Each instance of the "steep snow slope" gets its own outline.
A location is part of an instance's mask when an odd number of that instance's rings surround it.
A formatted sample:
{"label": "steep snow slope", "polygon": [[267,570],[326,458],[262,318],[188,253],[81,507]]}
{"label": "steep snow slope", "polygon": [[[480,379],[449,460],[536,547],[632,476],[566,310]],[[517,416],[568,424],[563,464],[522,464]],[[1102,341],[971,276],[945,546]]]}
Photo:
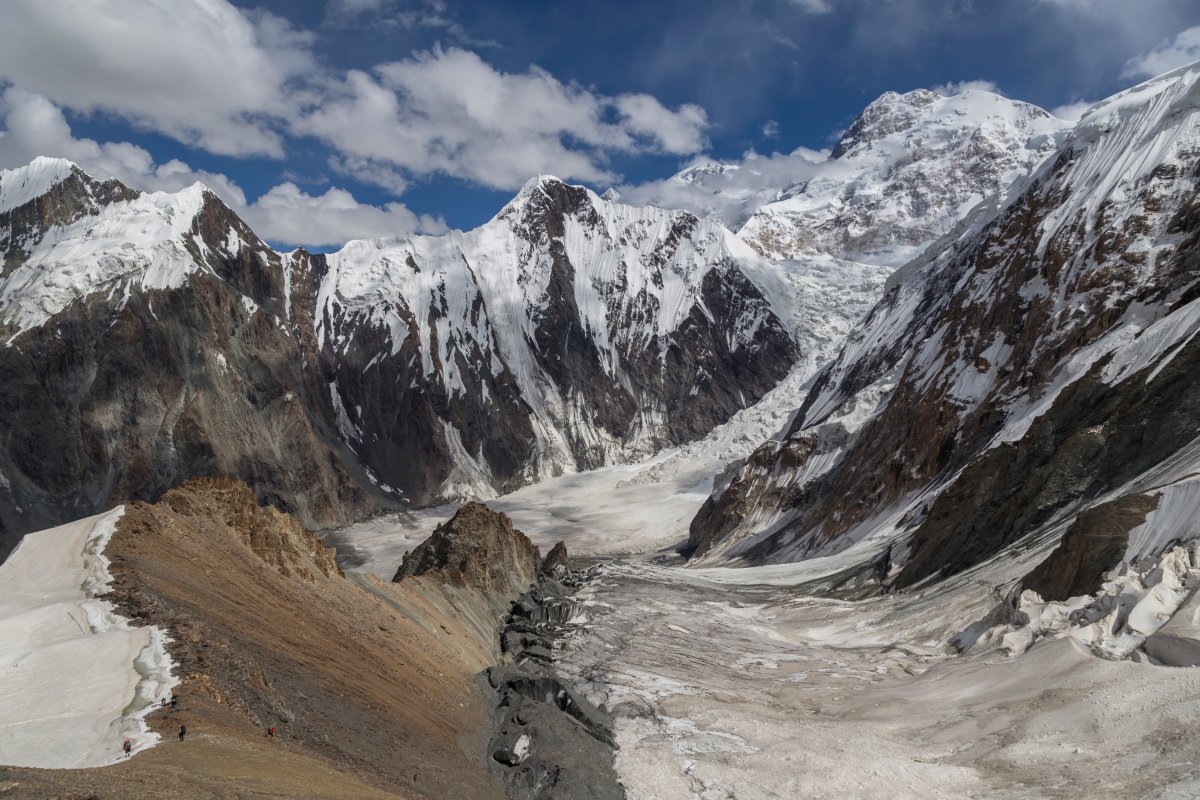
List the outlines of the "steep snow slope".
{"label": "steep snow slope", "polygon": [[38,157],[26,167],[10,170],[0,170],[0,214],[21,206],[47,193],[54,187],[70,177],[74,169],[74,164],[64,159]]}
{"label": "steep snow slope", "polygon": [[888,92],[867,107],[843,136],[829,159],[779,200],[757,208],[738,234],[768,258],[796,258],[815,251],[851,260],[899,267],[957,224],[972,206],[1001,191],[1053,151],[1060,135],[1069,125],[1036,107],[981,90],[970,90],[948,97],[923,89],[903,94]]}
{"label": "steep snow slope", "polygon": [[[182,287],[189,272],[202,268],[204,257],[195,251],[208,247],[193,230],[195,219],[202,209],[209,192],[199,183],[180,192],[147,194],[102,207],[97,214],[84,217],[68,225],[51,227],[36,243],[30,243],[22,263],[0,280],[0,321],[16,330],[9,339],[43,323],[86,295],[103,291],[127,295],[134,284],[146,289],[174,289]],[[242,242],[235,230],[224,244],[226,255],[235,255]]]}
{"label": "steep snow slope", "polygon": [[[701,555],[788,561],[846,549],[858,541],[874,541],[879,560],[854,580],[884,579],[901,587],[962,571],[1031,536],[1057,540],[1088,507],[1157,490],[1200,466],[1186,454],[1197,429],[1193,382],[1200,221],[1195,200],[1200,152],[1200,68],[1189,67],[1148,82],[1096,106],[1056,153],[991,222],[986,209],[892,279],[886,297],[813,385],[785,439],[762,447],[692,523],[692,542]],[[1107,564],[1088,561],[1095,548],[1062,546],[1058,574],[1085,574],[1079,587],[1098,588],[1100,572],[1168,544],[1152,531],[1137,534],[1157,546],[1126,551],[1125,538],[1143,519],[1130,517]]]}
{"label": "steep snow slope", "polygon": [[148,729],[143,718],[177,683],[165,645],[165,633],[157,627],[130,627],[108,601],[96,599],[110,588],[111,578],[103,551],[124,509],[117,510],[27,536],[13,556],[0,566],[0,744],[0,764],[49,768],[81,768],[113,763],[124,757],[120,746],[127,737],[138,750],[152,746],[160,737]]}

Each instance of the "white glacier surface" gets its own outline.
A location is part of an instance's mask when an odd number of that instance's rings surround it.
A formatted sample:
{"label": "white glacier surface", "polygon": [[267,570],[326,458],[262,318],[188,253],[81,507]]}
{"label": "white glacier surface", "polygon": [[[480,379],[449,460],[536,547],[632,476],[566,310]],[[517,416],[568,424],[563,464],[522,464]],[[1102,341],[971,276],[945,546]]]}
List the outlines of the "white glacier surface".
{"label": "white glacier surface", "polygon": [[123,759],[122,743],[129,738],[135,752],[153,746],[160,737],[148,729],[143,717],[176,686],[164,631],[156,627],[132,627],[103,596],[112,580],[103,551],[125,509],[120,507],[112,511],[26,536],[13,554],[0,567],[0,765],[48,768],[78,768],[102,766]]}

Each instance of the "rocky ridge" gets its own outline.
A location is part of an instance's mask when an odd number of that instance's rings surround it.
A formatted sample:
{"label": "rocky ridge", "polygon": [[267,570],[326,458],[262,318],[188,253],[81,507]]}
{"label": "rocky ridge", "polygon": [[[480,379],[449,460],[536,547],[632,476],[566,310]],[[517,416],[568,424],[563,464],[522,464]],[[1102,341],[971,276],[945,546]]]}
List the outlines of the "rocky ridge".
{"label": "rocky ridge", "polygon": [[397,583],[429,582],[482,593],[491,603],[502,602],[509,608],[502,627],[497,628],[500,658],[478,677],[494,694],[495,709],[488,748],[492,768],[512,800],[607,800],[625,797],[613,771],[614,742],[611,719],[574,690],[554,671],[554,640],[569,632],[577,609],[571,598],[582,577],[570,571],[565,544],[558,542],[544,560],[523,532],[515,529],[507,515],[492,510],[482,503],[470,502],[406,556],[393,580]]}
{"label": "rocky ridge", "polygon": [[[477,675],[499,657],[497,608],[506,608],[515,595],[460,591],[433,581],[415,580],[397,584],[364,576],[342,575],[328,550],[294,518],[260,505],[248,485],[222,478],[201,478],[170,489],[158,503],[129,502],[105,551],[114,579],[111,601],[132,621],[164,626],[177,678],[177,705],[151,714],[147,723],[164,738],[159,745],[107,767],[83,770],[0,769],[0,786],[19,786],[13,797],[93,797],[106,800],[138,795],[187,800],[229,795],[325,798],[501,798],[507,795],[492,773],[486,754],[493,704]],[[180,723],[188,725],[188,740],[179,743],[173,735]]]}

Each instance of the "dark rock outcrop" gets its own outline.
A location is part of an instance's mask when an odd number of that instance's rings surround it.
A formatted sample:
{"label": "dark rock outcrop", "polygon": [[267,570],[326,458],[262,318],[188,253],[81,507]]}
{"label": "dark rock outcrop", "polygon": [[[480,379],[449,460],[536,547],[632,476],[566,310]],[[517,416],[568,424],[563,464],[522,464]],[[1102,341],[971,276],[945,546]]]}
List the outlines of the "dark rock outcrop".
{"label": "dark rock outcrop", "polygon": [[568,554],[565,542],[559,541],[553,546],[540,565],[538,572],[539,576],[553,576],[567,569],[568,565]]}
{"label": "dark rock outcrop", "polygon": [[465,505],[404,558],[393,582],[427,581],[456,590],[478,591],[487,604],[511,603],[498,635],[502,660],[477,678],[494,697],[495,711],[488,747],[490,766],[512,800],[616,800],[625,796],[613,769],[614,742],[611,718],[590,703],[553,671],[555,641],[568,632],[577,608],[572,595],[580,580],[567,568],[565,544],[558,543],[544,562],[526,536],[512,525],[510,518],[475,501]]}
{"label": "dark rock outcrop", "polygon": [[471,502],[462,506],[451,519],[437,527],[431,536],[406,555],[392,580],[399,582],[410,576],[424,576],[453,586],[474,588],[488,595],[512,596],[524,591],[535,581],[540,555],[538,550],[522,532],[514,528],[509,517],[478,502]]}
{"label": "dark rock outcrop", "polygon": [[611,716],[597,708],[554,672],[554,641],[569,634],[577,606],[572,596],[581,579],[561,564],[555,572],[563,581],[544,576],[513,605],[502,634],[505,662],[487,670],[487,682],[497,695],[497,710],[490,746],[493,768],[514,800],[620,800],[626,796],[613,768],[615,744]]}

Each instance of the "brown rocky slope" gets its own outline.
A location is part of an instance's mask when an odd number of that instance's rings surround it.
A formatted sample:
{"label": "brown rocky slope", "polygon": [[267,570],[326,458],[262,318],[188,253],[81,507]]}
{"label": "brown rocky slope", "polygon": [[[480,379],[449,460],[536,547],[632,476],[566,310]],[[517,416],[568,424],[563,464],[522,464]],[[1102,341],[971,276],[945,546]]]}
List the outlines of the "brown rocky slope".
{"label": "brown rocky slope", "polygon": [[[486,762],[492,700],[476,677],[499,657],[496,606],[508,604],[507,587],[447,586],[431,579],[394,584],[341,573],[328,550],[292,517],[259,504],[247,485],[227,479],[194,479],[166,493],[157,504],[130,503],[107,550],[115,579],[113,596],[122,612],[138,621],[164,626],[175,640],[169,647],[177,664],[179,709],[150,716],[151,725],[165,736],[164,744],[110,768],[75,771],[0,769],[0,796],[125,798],[135,796],[172,798],[255,797],[326,798],[342,797],[503,798]],[[172,736],[180,723],[188,724],[189,737],[182,745]],[[264,735],[269,725],[278,728],[278,739]]]}

